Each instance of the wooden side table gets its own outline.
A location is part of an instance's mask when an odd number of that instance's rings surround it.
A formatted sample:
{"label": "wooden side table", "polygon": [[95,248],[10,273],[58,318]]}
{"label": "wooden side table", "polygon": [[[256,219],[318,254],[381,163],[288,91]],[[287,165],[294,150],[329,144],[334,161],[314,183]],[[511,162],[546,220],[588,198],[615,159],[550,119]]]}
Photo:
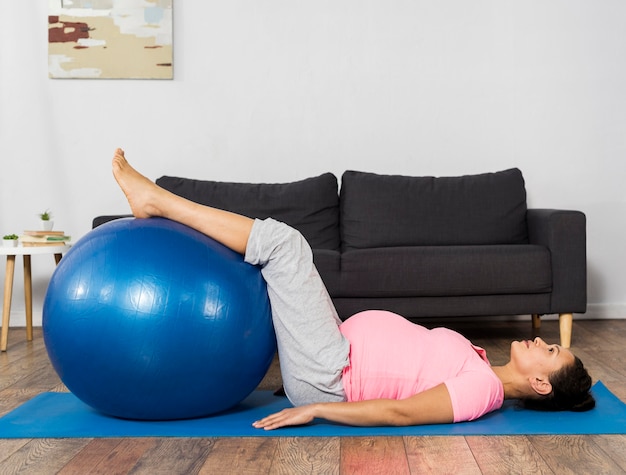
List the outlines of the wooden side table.
{"label": "wooden side table", "polygon": [[70,245],[60,244],[62,245],[53,245],[26,247],[21,246],[15,247],[0,247],[0,255],[7,256],[4,289],[4,296],[2,322],[0,341],[0,351],[6,351],[7,347],[14,274],[16,255],[23,255],[24,275],[24,290],[26,317],[26,324],[27,340],[31,342],[33,337],[32,322],[32,291],[31,268],[31,255],[50,254],[54,255],[56,264],[58,264],[63,254],[70,249]]}

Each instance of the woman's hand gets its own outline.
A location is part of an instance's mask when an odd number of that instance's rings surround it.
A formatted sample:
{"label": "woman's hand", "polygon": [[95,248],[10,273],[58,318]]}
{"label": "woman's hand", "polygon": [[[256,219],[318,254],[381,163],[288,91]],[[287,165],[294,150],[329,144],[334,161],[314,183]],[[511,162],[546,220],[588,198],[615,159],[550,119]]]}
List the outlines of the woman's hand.
{"label": "woman's hand", "polygon": [[276,429],[281,427],[306,424],[310,422],[315,418],[313,405],[306,405],[293,408],[288,408],[273,414],[253,423],[253,427],[261,429],[270,430]]}

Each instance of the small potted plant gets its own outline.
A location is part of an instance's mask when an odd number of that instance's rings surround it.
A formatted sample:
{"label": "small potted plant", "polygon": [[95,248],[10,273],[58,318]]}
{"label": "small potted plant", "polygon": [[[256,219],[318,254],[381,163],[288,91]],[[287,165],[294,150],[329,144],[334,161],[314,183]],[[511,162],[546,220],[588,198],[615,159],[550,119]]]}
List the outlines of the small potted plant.
{"label": "small potted plant", "polygon": [[16,247],[18,243],[18,239],[19,237],[15,234],[11,234],[7,235],[3,235],[3,246],[6,247]]}
{"label": "small potted plant", "polygon": [[49,231],[52,230],[54,223],[51,219],[52,217],[52,213],[48,210],[47,210],[42,213],[39,214],[39,216],[41,224],[41,229],[45,231]]}

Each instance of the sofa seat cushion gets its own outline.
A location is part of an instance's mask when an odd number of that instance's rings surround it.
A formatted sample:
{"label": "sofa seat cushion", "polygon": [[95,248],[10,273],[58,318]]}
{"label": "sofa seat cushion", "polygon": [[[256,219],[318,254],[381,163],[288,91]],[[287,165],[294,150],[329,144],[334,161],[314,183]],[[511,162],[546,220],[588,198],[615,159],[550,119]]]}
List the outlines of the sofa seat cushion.
{"label": "sofa seat cushion", "polygon": [[495,245],[487,246],[412,247],[380,248],[343,252],[341,260],[341,281],[338,289],[329,289],[333,297],[378,297],[465,296],[511,294],[529,294],[550,292],[552,288],[550,253],[546,247],[535,245]]}
{"label": "sofa seat cushion", "polygon": [[526,218],[526,193],[523,177],[519,169],[512,169],[499,172],[455,177],[417,177],[385,175],[352,171],[343,173],[340,197],[342,244],[346,250],[393,246],[524,244],[528,242]]}
{"label": "sofa seat cushion", "polygon": [[195,202],[244,215],[253,218],[263,219],[270,217],[288,224],[301,232],[313,248],[338,250],[340,246],[338,216],[339,210],[338,187],[337,179],[331,172],[294,182],[277,184],[259,184],[207,181],[176,177],[164,176],[155,181],[158,185],[178,195]]}

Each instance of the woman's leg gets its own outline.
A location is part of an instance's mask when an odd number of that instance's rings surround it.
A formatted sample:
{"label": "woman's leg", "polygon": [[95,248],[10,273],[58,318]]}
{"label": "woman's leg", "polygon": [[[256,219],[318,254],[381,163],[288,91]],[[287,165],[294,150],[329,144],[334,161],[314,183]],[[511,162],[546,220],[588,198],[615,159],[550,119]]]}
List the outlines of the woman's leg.
{"label": "woman's leg", "polygon": [[269,219],[255,222],[245,256],[246,262],[261,266],[261,271],[266,283],[271,304],[285,392],[294,406],[318,402],[339,402],[345,400],[342,379],[344,369],[349,363],[350,342],[339,331],[340,320],[331,299],[313,262],[312,251],[304,237],[296,230],[283,223]]}
{"label": "woman's leg", "polygon": [[178,196],[158,186],[135,170],[127,161],[122,150],[117,149],[113,158],[112,168],[114,176],[127,198],[134,216],[139,218],[158,217],[164,217],[184,224],[214,239],[242,255],[245,254],[247,244],[254,220],[249,218],[233,213],[198,204]]}
{"label": "woman's leg", "polygon": [[261,221],[198,204],[164,190],[132,168],[125,158],[122,150],[118,149],[113,159],[113,173],[129,202],[133,214],[138,218],[163,217],[182,223],[210,237],[245,256],[246,261],[260,267],[268,288],[277,340],[285,390],[292,403],[298,405],[316,402],[345,400],[341,379],[343,370],[348,365],[349,344],[338,329],[340,321],[326,289],[313,263],[312,252],[308,244],[299,232],[285,224],[270,219]]}

